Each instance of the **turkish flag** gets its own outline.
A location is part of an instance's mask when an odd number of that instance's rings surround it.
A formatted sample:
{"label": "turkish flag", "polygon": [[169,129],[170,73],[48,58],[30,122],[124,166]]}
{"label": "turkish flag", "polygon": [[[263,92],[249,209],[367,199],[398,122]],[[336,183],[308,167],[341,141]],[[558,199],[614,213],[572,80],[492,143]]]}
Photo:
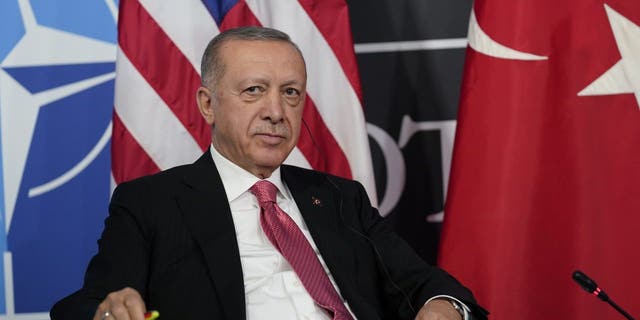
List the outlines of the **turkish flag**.
{"label": "turkish flag", "polygon": [[640,1],[620,0],[538,0],[534,1],[476,0],[472,15],[457,131],[439,260],[440,264],[472,289],[481,303],[498,319],[621,319],[615,310],[584,291],[572,281],[571,274],[577,268],[592,277],[616,303],[633,315],[640,317],[640,135]]}

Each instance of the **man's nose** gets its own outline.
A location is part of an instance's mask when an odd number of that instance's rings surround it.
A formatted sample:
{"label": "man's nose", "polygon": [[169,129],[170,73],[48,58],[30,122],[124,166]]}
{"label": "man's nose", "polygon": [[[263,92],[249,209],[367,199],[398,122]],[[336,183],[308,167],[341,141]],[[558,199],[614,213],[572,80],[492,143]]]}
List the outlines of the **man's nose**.
{"label": "man's nose", "polygon": [[284,100],[280,93],[274,90],[274,92],[270,92],[266,97],[262,112],[263,112],[262,117],[263,119],[268,120],[273,123],[277,123],[283,120],[284,114]]}

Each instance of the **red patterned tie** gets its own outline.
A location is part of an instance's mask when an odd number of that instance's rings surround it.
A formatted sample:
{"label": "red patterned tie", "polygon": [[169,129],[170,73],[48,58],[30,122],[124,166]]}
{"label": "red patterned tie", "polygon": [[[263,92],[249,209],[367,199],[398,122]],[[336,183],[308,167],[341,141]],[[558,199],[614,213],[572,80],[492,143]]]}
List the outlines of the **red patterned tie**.
{"label": "red patterned tie", "polygon": [[249,189],[257,198],[261,208],[260,224],[263,230],[271,242],[290,264],[300,279],[304,287],[318,305],[333,313],[333,320],[349,320],[353,319],[343,303],[341,298],[335,289],[314,251],[302,232],[295,223],[276,203],[277,187],[268,181],[260,180]]}

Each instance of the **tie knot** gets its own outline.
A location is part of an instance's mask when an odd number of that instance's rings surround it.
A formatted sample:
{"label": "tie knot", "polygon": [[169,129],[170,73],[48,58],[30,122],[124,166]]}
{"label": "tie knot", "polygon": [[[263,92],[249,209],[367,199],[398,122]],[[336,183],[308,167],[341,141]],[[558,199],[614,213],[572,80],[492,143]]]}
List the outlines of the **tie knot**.
{"label": "tie knot", "polygon": [[261,180],[257,182],[249,189],[251,193],[255,195],[261,205],[267,202],[271,202],[275,203],[276,201],[277,187],[269,181],[265,180]]}

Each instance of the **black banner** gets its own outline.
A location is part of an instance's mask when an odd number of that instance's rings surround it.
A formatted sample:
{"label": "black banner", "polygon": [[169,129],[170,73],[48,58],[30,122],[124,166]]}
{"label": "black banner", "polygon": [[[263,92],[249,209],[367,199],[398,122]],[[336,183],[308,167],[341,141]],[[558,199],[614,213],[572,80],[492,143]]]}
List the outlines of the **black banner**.
{"label": "black banner", "polygon": [[455,130],[459,94],[466,44],[467,25],[471,8],[471,0],[461,1],[413,0],[348,0],[353,34],[363,90],[365,113],[372,152],[380,211],[392,219],[398,232],[430,263],[435,265]]}

